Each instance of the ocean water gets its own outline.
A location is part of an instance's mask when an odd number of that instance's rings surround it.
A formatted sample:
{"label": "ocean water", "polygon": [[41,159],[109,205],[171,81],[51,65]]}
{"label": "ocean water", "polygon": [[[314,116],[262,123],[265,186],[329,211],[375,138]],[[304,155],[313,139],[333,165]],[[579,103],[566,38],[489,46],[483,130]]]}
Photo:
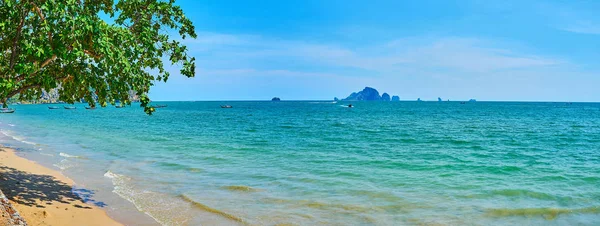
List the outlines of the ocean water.
{"label": "ocean water", "polygon": [[[454,102],[356,102],[354,108],[345,108],[343,103],[307,102],[165,102],[169,107],[160,109],[152,116],[147,116],[137,107],[85,110],[81,104],[76,110],[49,110],[46,105],[19,105],[15,114],[0,114],[0,143],[17,149],[19,154],[61,171],[76,181],[76,187],[92,191],[85,199],[102,206],[116,219],[132,225],[471,225],[600,225],[600,103],[527,103],[481,102],[462,104]],[[232,109],[219,108],[224,104],[234,105]]]}

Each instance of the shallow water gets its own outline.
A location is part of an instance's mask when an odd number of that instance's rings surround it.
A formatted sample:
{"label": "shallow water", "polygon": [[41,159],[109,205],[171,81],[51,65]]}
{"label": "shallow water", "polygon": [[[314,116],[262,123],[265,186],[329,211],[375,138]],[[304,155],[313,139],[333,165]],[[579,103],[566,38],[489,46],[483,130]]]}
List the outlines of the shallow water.
{"label": "shallow water", "polygon": [[[354,108],[344,108],[341,103],[319,102],[170,102],[150,118],[138,107],[85,110],[81,104],[77,110],[49,110],[46,105],[17,105],[17,114],[0,114],[0,143],[20,149],[20,153],[59,170],[76,181],[78,185],[95,191],[95,200],[102,200],[111,215],[125,222],[148,225],[155,221],[165,225],[226,225],[239,224],[262,225],[290,224],[295,225],[415,225],[430,224],[455,225],[600,225],[600,104],[531,103],[383,102],[356,102]],[[147,215],[147,220],[132,220],[132,215],[141,211]],[[220,109],[223,104],[234,105],[233,109]]]}

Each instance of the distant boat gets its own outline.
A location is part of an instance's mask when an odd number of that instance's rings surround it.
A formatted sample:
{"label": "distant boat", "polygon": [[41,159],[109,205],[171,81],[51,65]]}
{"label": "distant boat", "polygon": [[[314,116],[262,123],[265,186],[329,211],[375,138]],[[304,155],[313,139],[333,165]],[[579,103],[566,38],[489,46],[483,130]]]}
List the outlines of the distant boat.
{"label": "distant boat", "polygon": [[155,108],[165,108],[169,105],[157,105],[155,106],[153,107]]}
{"label": "distant boat", "polygon": [[15,111],[15,109],[9,108],[0,108],[0,113],[14,113]]}
{"label": "distant boat", "polygon": [[48,106],[48,109],[52,109],[50,110],[55,109],[60,109],[60,107],[54,106]]}
{"label": "distant boat", "polygon": [[85,106],[85,109],[92,110],[97,109],[95,107],[87,106]]}
{"label": "distant boat", "polygon": [[76,109],[76,107],[74,106],[64,106],[63,105],[64,109],[73,110],[71,109]]}
{"label": "distant boat", "polygon": [[119,105],[114,106],[117,108],[124,108],[126,106]]}
{"label": "distant boat", "polygon": [[221,105],[221,108],[234,108],[230,105]]}

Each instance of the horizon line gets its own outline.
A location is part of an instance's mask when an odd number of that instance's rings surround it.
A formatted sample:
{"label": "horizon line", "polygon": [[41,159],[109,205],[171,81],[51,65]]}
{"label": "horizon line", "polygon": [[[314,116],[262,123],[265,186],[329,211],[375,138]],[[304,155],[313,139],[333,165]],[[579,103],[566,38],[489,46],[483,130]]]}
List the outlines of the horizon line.
{"label": "horizon line", "polygon": [[[244,102],[292,102],[311,101],[334,102],[334,100],[320,99],[294,99],[275,101],[263,99],[254,100],[250,99],[245,100],[152,100],[152,102],[221,102],[225,101]],[[481,100],[475,99],[475,102],[515,102],[538,103],[600,103],[600,101],[575,101],[553,100]],[[418,102],[418,100],[416,99],[393,101],[384,101],[378,100],[372,101],[366,100],[360,101],[348,100],[348,101],[340,99],[338,102],[393,102]],[[469,102],[469,100],[445,100],[441,101],[435,100],[421,100],[421,102]]]}

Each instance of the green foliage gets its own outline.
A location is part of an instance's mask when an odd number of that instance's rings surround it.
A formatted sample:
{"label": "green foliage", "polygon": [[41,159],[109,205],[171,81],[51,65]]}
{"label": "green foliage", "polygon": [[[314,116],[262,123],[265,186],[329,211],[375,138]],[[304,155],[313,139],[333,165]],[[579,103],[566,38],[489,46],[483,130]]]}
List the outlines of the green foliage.
{"label": "green foliage", "polygon": [[[71,103],[84,99],[94,106],[95,96],[102,107],[118,102],[130,104],[129,91],[133,90],[140,98],[141,105],[146,113],[151,114],[154,110],[149,104],[150,100],[147,95],[154,81],[167,81],[170,75],[165,69],[162,59],[168,59],[169,63],[181,66],[180,73],[191,78],[195,75],[195,59],[187,54],[187,48],[178,41],[171,39],[170,32],[177,32],[182,39],[196,36],[192,22],[186,18],[181,8],[171,0],[0,0],[0,103],[18,94],[25,99],[39,98],[43,91],[59,87],[60,100]],[[109,23],[101,18],[110,18]]]}

